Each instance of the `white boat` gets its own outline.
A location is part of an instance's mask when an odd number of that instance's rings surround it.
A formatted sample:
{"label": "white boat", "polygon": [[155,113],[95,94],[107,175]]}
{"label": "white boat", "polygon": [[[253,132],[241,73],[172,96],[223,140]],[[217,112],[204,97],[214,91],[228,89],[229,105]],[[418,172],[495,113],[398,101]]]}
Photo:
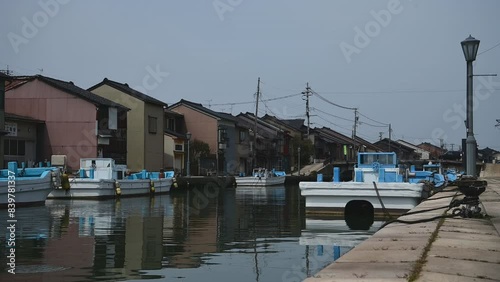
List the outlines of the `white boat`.
{"label": "white boat", "polygon": [[144,170],[138,173],[129,174],[126,165],[116,165],[114,160],[110,158],[86,158],[80,160],[80,164],[79,177],[68,178],[66,185],[63,182],[60,188],[54,190],[49,194],[48,198],[108,198],[120,196],[131,196],[166,193],[169,192],[173,181],[173,172],[167,172],[163,173],[157,172],[148,172]]}
{"label": "white boat", "polygon": [[9,208],[13,208],[24,205],[29,205],[44,204],[50,192],[58,185],[60,178],[58,169],[53,167],[27,168],[23,167],[19,168],[16,162],[8,162],[8,169],[2,169],[0,176],[0,206]]}
{"label": "white boat", "polygon": [[271,170],[272,171],[262,168],[257,168],[253,169],[252,176],[241,176],[235,177],[236,185],[239,186],[258,186],[256,187],[279,185],[283,185],[285,181],[286,177],[284,172]]}
{"label": "white boat", "polygon": [[424,184],[420,183],[415,183],[403,182],[403,176],[406,172],[397,167],[397,161],[396,154],[392,152],[390,153],[359,153],[357,166],[355,169],[354,181],[346,182],[300,182],[301,195],[305,197],[306,212],[311,213],[321,213],[325,212],[334,215],[342,214],[346,215],[354,213],[381,214],[400,214],[411,209],[421,202]]}

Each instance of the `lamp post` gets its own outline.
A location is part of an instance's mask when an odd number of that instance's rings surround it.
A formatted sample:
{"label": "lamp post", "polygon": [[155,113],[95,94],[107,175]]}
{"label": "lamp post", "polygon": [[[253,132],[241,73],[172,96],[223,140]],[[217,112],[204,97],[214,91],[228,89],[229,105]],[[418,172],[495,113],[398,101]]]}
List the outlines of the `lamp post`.
{"label": "lamp post", "polygon": [[300,156],[301,148],[299,145],[298,150],[298,176],[300,176]]}
{"label": "lamp post", "polygon": [[476,142],[473,131],[473,67],[472,63],[476,58],[480,41],[476,39],[469,35],[470,36],[463,41],[462,40],[461,44],[467,65],[466,92],[466,117],[467,115],[466,126],[467,133],[466,142],[466,174],[470,176],[476,176]]}
{"label": "lamp post", "polygon": [[189,178],[190,174],[190,142],[191,136],[192,136],[190,132],[188,132],[186,133],[187,141],[188,141],[187,144],[187,175]]}

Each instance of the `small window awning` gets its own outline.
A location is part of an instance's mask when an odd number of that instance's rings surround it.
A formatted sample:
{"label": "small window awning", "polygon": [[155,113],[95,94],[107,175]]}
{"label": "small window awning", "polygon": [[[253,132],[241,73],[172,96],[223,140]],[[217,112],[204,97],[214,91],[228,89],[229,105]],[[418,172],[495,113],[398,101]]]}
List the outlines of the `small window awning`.
{"label": "small window awning", "polygon": [[113,136],[112,135],[102,134],[97,135],[101,138],[112,138]]}

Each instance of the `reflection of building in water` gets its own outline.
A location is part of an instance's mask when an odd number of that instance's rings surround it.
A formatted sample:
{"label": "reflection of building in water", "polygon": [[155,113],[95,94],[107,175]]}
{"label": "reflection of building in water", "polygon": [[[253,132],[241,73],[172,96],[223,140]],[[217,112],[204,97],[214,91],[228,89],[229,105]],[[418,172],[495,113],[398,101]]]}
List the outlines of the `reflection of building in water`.
{"label": "reflection of building in water", "polygon": [[168,266],[178,268],[194,268],[199,267],[202,263],[201,255],[208,253],[212,253],[217,252],[218,226],[216,213],[217,207],[214,211],[212,206],[198,209],[199,205],[193,201],[194,197],[188,194],[176,197],[172,199],[174,218],[174,227],[172,236],[167,238],[172,238],[173,242],[166,247],[166,252],[165,256],[168,256]]}
{"label": "reflection of building in water", "polygon": [[246,249],[250,252],[256,252],[254,247],[257,243],[256,238],[275,238],[292,236],[300,234],[301,224],[297,222],[299,213],[299,193],[290,193],[283,187],[276,187],[272,189],[259,189],[259,191],[230,189],[219,193],[210,198],[211,193],[204,193],[204,189],[193,190],[185,195],[173,195],[172,202],[174,215],[173,230],[173,235],[166,238],[171,241],[167,244],[164,256],[168,262],[168,267],[177,268],[196,268],[206,263],[209,258],[207,254],[238,248]]}
{"label": "reflection of building in water", "polygon": [[161,269],[162,253],[163,217],[151,217],[131,216],[127,218],[125,228],[125,264],[124,269],[127,274],[133,274],[133,272],[139,269],[151,270],[152,269]]}
{"label": "reflection of building in water", "polygon": [[81,237],[79,234],[79,223],[70,223],[63,229],[60,237],[56,239],[55,238],[47,241],[44,252],[44,259],[43,264],[46,265],[61,267],[67,270],[47,273],[43,275],[49,281],[81,281],[82,277],[85,277],[89,275],[88,270],[93,264],[94,250],[94,237]]}

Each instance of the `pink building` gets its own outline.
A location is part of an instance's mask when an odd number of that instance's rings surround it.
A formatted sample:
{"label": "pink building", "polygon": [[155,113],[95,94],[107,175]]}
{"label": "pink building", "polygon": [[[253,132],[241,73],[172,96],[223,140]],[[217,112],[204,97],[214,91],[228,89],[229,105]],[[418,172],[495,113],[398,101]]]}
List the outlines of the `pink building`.
{"label": "pink building", "polygon": [[37,139],[36,154],[40,159],[36,161],[50,160],[51,155],[66,155],[69,169],[78,170],[80,158],[97,157],[112,157],[119,163],[124,163],[126,159],[126,113],[128,108],[96,95],[75,85],[71,82],[67,82],[39,75],[35,76],[16,77],[6,90],[6,104],[5,109],[7,113],[33,118],[45,122],[45,128]]}

